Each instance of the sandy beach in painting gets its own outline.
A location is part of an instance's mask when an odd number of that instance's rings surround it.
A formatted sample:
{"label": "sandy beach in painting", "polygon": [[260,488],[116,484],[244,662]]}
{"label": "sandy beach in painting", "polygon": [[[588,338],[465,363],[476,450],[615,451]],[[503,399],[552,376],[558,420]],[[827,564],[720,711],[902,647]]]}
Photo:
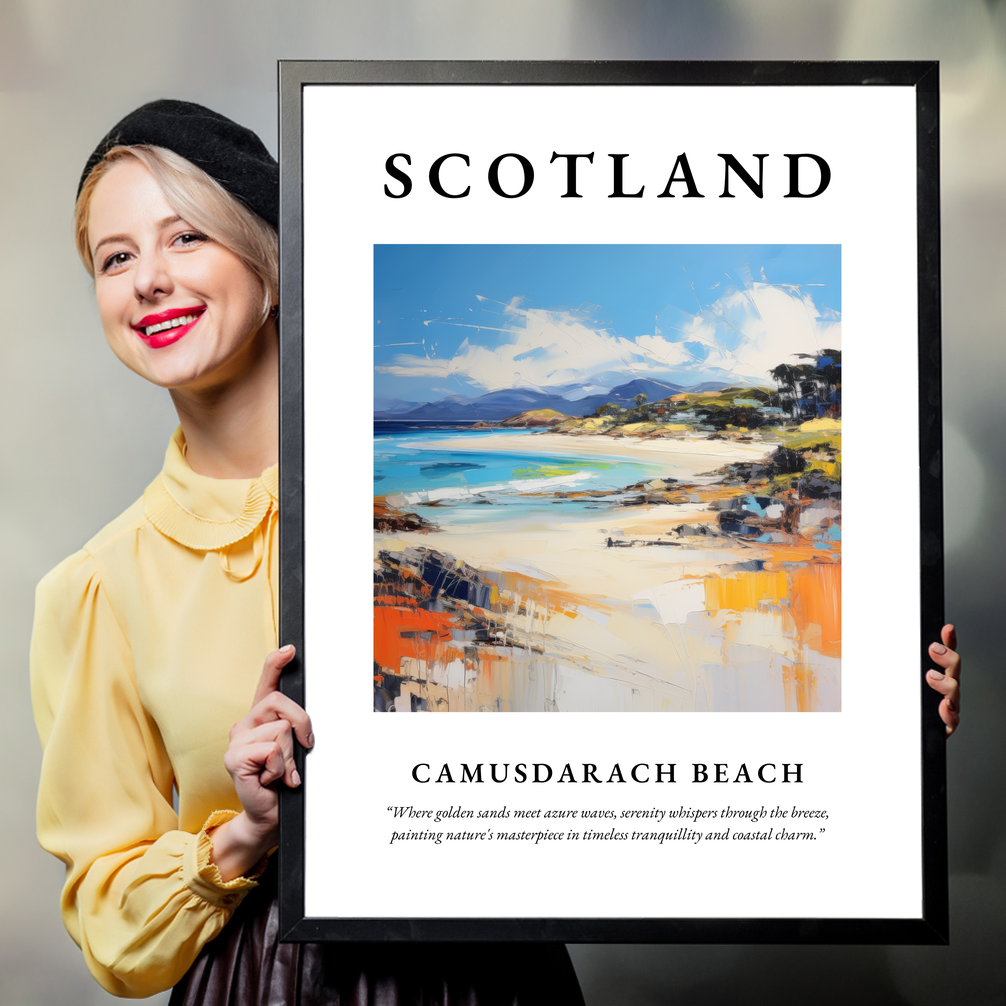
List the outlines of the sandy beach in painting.
{"label": "sandy beach in painting", "polygon": [[[553,454],[566,457],[579,455],[609,457],[640,458],[664,465],[690,469],[694,476],[732,461],[755,460],[773,448],[760,441],[746,443],[733,440],[710,441],[707,437],[698,438],[652,439],[585,434],[571,435],[543,431],[532,433],[530,442],[527,436],[495,431],[487,441],[496,450],[517,449],[534,451],[543,455]],[[444,440],[433,437],[416,444],[434,449],[466,450],[465,445],[453,440]]]}
{"label": "sandy beach in painting", "polygon": [[[400,710],[610,710],[671,711],[835,709],[839,705],[838,613],[822,612],[837,595],[837,543],[823,550],[814,534],[825,508],[818,507],[796,532],[760,541],[722,533],[716,503],[746,498],[748,486],[721,486],[724,466],[756,463],[776,450],[773,442],[702,437],[653,439],[549,433],[493,434],[472,442],[430,436],[417,439],[411,446],[460,458],[469,450],[534,452],[545,461],[561,459],[575,468],[577,459],[644,460],[653,472],[640,502],[625,493],[594,497],[591,509],[558,518],[466,523],[461,513],[445,527],[437,515],[458,500],[453,491],[443,489],[440,503],[415,493],[388,496],[387,503],[400,510],[415,509],[430,526],[375,536],[375,560],[387,570],[394,568],[398,601],[404,584],[422,584],[451,575],[466,586],[448,604],[407,607],[405,625],[378,625],[378,665],[398,667],[394,702]],[[528,495],[567,500],[585,491],[553,484]],[[402,606],[377,604],[377,619],[398,618]],[[797,592],[801,597],[796,612],[788,601]],[[386,652],[404,638],[404,652]]]}

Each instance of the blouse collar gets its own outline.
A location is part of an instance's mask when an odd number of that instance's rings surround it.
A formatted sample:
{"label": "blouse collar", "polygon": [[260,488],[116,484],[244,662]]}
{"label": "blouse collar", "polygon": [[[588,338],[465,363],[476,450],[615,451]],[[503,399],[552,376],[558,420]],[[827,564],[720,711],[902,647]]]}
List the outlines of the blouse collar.
{"label": "blouse collar", "polygon": [[162,471],[146,490],[142,501],[145,515],[159,531],[186,547],[200,551],[212,551],[225,548],[244,538],[258,527],[270,509],[276,510],[278,499],[278,465],[267,468],[258,479],[217,479],[194,473],[185,459],[185,442],[180,426],[169,442]]}

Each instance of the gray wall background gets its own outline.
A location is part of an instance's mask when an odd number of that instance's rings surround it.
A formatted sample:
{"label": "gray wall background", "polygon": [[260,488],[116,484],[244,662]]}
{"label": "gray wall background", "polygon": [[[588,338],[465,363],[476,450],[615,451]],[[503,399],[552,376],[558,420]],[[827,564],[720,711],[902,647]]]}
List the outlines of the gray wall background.
{"label": "gray wall background", "polygon": [[0,326],[0,679],[5,703],[0,745],[3,826],[0,830],[0,1006],[83,1005],[107,1001],[61,926],[57,905],[62,868],[36,847],[32,819],[40,751],[30,715],[27,662],[33,587],[41,575],[136,498],[157,471],[175,419],[166,395],[127,372],[105,347],[88,279],[72,251],[71,214],[77,176],[94,143],[122,114],[148,99],[171,96],[201,101],[256,129],[276,149],[275,61],[280,58],[453,58],[940,59],[942,63],[942,139],[948,617],[959,625],[967,663],[963,729],[949,746],[949,793],[953,944],[950,948],[842,947],[573,947],[588,1004],[848,1003],[989,1004],[1006,1002],[1006,783],[1003,730],[1006,683],[1001,673],[1000,602],[1004,589],[1002,543],[996,522],[1004,487],[1002,287],[1006,288],[1006,5],[995,0],[536,0],[374,0],[370,2],[249,0],[4,0],[0,5],[0,245],[3,316]]}

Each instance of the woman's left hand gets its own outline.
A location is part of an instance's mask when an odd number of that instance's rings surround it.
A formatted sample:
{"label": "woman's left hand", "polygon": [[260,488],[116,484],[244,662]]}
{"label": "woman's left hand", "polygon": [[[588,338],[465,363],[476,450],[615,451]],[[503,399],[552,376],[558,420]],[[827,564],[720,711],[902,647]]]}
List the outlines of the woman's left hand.
{"label": "woman's left hand", "polygon": [[926,676],[929,686],[944,696],[939,706],[939,714],[945,725],[948,738],[953,733],[959,724],[960,714],[960,688],[961,656],[956,652],[957,646],[956,632],[953,625],[948,624],[944,626],[941,632],[941,643],[932,643],[929,648],[929,655],[943,670],[930,669]]}
{"label": "woman's left hand", "polygon": [[211,859],[225,881],[244,874],[277,844],[279,826],[277,785],[281,780],[287,787],[296,788],[302,783],[294,761],[294,735],[306,749],[314,744],[311,720],[305,710],[279,690],[279,680],[284,668],[296,654],[293,646],[286,646],[267,655],[250,712],[232,727],[224,763],[243,809],[240,814],[208,832],[212,845]]}

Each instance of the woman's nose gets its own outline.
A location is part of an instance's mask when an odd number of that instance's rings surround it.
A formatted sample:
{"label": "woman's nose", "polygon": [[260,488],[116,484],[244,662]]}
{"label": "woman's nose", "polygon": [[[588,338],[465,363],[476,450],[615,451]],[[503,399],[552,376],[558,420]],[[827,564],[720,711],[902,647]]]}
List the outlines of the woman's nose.
{"label": "woman's nose", "polygon": [[134,273],[134,287],[137,299],[143,301],[155,301],[173,292],[173,283],[166,258],[158,249],[139,256]]}

